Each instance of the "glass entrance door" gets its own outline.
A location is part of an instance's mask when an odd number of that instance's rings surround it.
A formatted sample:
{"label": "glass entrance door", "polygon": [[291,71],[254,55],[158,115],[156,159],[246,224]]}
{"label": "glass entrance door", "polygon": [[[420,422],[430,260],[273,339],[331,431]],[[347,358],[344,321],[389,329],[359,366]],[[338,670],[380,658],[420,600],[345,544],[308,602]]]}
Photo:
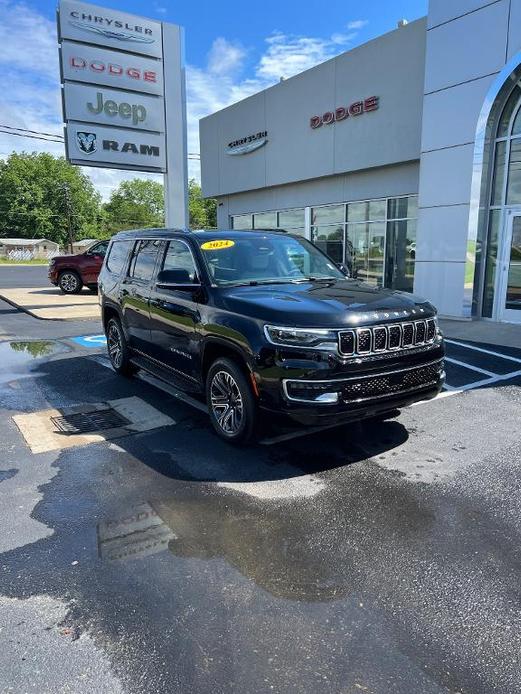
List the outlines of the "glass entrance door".
{"label": "glass entrance door", "polygon": [[509,210],[506,215],[503,244],[501,256],[498,301],[498,319],[521,323],[521,210]]}

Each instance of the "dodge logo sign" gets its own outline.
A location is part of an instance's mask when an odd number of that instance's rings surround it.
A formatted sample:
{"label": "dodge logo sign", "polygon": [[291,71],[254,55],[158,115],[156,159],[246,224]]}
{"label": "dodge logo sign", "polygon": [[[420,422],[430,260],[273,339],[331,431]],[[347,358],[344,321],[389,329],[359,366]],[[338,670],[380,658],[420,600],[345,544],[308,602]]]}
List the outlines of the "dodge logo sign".
{"label": "dodge logo sign", "polygon": [[364,113],[377,110],[379,107],[379,96],[371,96],[362,101],[357,101],[347,106],[342,106],[338,107],[333,111],[328,111],[321,115],[315,115],[310,118],[310,127],[315,130],[323,125],[327,125],[353,117],[361,115]]}
{"label": "dodge logo sign", "polygon": [[79,149],[82,152],[89,155],[95,153],[97,150],[96,134],[89,132],[77,132],[76,142]]}

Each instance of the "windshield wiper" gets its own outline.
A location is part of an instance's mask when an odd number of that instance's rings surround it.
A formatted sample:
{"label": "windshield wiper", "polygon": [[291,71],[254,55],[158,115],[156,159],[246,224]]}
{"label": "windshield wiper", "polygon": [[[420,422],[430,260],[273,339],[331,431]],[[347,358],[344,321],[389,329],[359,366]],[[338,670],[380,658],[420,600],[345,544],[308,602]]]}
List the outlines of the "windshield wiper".
{"label": "windshield wiper", "polygon": [[239,283],[234,283],[232,286],[236,287],[241,286],[255,286],[264,285],[281,284],[285,284],[299,282],[302,280],[288,279],[285,280],[281,279],[274,279],[272,280],[252,280]]}

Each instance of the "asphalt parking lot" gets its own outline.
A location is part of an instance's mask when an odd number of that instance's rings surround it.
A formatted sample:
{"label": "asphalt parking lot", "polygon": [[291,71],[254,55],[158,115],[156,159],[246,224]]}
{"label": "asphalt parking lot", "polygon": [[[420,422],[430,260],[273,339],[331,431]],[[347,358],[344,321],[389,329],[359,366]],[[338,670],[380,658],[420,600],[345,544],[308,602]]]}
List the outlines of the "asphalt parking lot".
{"label": "asphalt parking lot", "polygon": [[[304,693],[383,694],[409,692],[479,694],[521,692],[520,536],[521,532],[520,460],[521,348],[453,338],[448,341],[447,388],[436,400],[418,404],[386,422],[358,424],[241,449],[228,446],[213,435],[204,413],[142,379],[120,379],[108,367],[98,323],[39,321],[0,302],[0,692],[40,692]],[[96,441],[82,436],[71,447],[69,433],[47,437],[46,422],[54,416],[97,412],[110,402],[134,415],[133,431],[107,430]]]}

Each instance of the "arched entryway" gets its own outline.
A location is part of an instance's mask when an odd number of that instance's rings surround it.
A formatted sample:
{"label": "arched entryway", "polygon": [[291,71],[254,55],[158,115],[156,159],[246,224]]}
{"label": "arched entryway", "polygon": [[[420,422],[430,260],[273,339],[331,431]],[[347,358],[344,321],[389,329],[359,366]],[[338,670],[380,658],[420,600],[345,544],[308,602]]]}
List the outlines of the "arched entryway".
{"label": "arched entryway", "polygon": [[514,69],[512,63],[499,75],[490,91],[480,116],[476,141],[469,235],[468,239],[466,280],[472,280],[465,288],[472,291],[472,315],[503,321],[521,322],[521,68],[519,55]]}

